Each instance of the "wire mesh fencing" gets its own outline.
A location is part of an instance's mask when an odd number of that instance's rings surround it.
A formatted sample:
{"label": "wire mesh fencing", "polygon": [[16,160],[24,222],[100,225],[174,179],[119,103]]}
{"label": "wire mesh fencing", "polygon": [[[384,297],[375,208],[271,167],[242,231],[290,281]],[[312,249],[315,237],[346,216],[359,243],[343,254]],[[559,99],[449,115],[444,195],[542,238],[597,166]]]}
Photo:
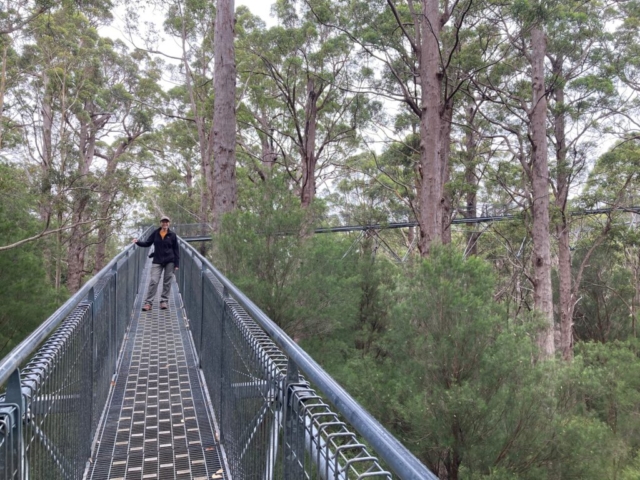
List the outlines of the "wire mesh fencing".
{"label": "wire mesh fencing", "polygon": [[0,397],[0,480],[27,479],[81,479],[90,456],[94,435],[108,397],[113,376],[116,370],[118,356],[129,322],[141,273],[146,257],[145,251],[131,246],[115,258],[14,350],[0,362],[0,385],[5,386],[5,394]]}
{"label": "wire mesh fencing", "polygon": [[288,480],[299,479],[433,479],[437,478],[352,398],[256,306],[203,257],[185,242],[181,241],[181,266],[178,277],[184,307],[214,410],[219,420],[220,438],[225,450],[232,478],[261,480],[280,479]]}

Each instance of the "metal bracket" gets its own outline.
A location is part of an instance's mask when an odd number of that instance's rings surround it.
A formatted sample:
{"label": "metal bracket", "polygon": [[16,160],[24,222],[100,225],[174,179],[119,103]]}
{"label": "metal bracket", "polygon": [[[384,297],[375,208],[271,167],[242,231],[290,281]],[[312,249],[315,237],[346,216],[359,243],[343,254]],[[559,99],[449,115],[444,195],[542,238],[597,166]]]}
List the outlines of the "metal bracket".
{"label": "metal bracket", "polygon": [[4,472],[9,474],[9,478],[15,478],[22,479],[24,470],[24,444],[22,434],[22,417],[25,410],[25,400],[22,394],[19,369],[15,369],[9,378],[6,385],[6,393],[2,402],[0,402],[0,472]]}
{"label": "metal bracket", "polygon": [[289,358],[288,363],[284,389],[285,395],[283,407],[284,411],[284,419],[283,423],[284,431],[283,439],[284,461],[284,480],[295,480],[304,477],[304,422],[300,417],[299,404],[297,403],[294,390],[296,386],[300,386],[300,378],[299,369],[295,361]]}

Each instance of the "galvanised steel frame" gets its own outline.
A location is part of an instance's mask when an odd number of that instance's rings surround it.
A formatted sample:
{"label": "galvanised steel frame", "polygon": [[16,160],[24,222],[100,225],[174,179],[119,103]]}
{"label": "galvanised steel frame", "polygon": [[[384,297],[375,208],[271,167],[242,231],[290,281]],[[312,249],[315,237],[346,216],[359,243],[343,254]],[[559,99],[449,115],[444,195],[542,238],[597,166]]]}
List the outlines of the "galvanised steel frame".
{"label": "galvanised steel frame", "polygon": [[261,480],[395,478],[406,480],[433,480],[438,479],[340,386],[305,352],[206,259],[181,238],[181,266],[178,272],[178,280],[189,325],[210,396],[219,421],[220,439],[224,446],[232,478]]}
{"label": "galvanised steel frame", "polygon": [[24,341],[0,361],[0,386],[5,386],[5,394],[0,397],[0,480],[17,479],[81,479],[91,452],[92,441],[106,402],[118,359],[118,354],[128,327],[142,269],[146,259],[146,251],[129,246],[88,282]]}

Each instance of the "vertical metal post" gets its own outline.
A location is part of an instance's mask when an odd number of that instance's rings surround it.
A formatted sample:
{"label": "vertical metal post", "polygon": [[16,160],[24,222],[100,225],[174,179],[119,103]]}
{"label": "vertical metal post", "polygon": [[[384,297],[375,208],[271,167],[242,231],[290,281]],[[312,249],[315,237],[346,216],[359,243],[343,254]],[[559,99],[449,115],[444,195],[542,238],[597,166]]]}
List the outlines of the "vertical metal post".
{"label": "vertical metal post", "polygon": [[[118,327],[119,323],[118,312],[118,296],[119,292],[118,285],[118,265],[116,261],[112,268],[113,293],[112,310],[113,316],[111,320],[110,355],[113,355],[112,359],[113,361],[113,373],[115,374],[117,369],[118,335]],[[129,261],[128,254],[125,261],[125,263]]]}
{"label": "vertical metal post", "polygon": [[284,379],[283,402],[282,407],[284,415],[283,427],[284,431],[283,436],[283,456],[284,480],[298,480],[304,478],[304,449],[305,427],[299,415],[299,406],[294,393],[294,387],[299,384],[300,380],[298,365],[289,357],[286,376]]}
{"label": "vertical metal post", "polygon": [[97,358],[98,358],[97,343],[95,337],[94,309],[95,297],[95,290],[92,286],[87,296],[87,302],[89,309],[89,313],[90,317],[89,321],[90,329],[90,340],[92,356],[92,362],[90,370],[91,374],[90,387],[91,391],[86,393],[90,395],[91,400],[90,411],[91,438],[93,438],[95,432],[93,431],[94,419],[95,396],[96,394],[94,386],[95,382]]}
{"label": "vertical metal post", "polygon": [[[193,257],[191,256],[191,252],[189,251],[190,252],[185,252],[188,254],[189,258],[185,258],[184,266],[185,270],[182,280],[180,288],[181,292],[189,293],[186,287],[187,279],[191,273],[191,264],[193,261]],[[187,316],[189,316],[189,312],[187,312]]]}
{"label": "vertical metal post", "polygon": [[[227,302],[229,298],[229,292],[226,286],[224,285],[222,295],[222,310],[220,313],[220,337],[221,341],[220,355],[220,385],[218,386],[219,396],[219,402],[221,413],[221,419],[228,413],[225,410],[223,400],[223,392],[226,391],[225,385],[226,377],[226,367],[224,346],[228,343],[224,337],[225,333],[225,329],[227,306]],[[223,420],[220,424],[220,443],[224,444],[224,427],[225,423]]]}
{"label": "vertical metal post", "polygon": [[200,336],[198,350],[199,365],[202,369],[202,355],[204,344],[203,337],[204,339],[205,315],[205,290],[206,268],[204,262],[201,262],[201,270],[200,275],[201,287],[200,291],[201,299],[200,326]]}
{"label": "vertical metal post", "polygon": [[[4,471],[6,478],[14,478],[13,473],[17,472],[17,478],[21,480],[27,480],[25,474],[27,470],[22,431],[22,417],[26,409],[25,401],[22,393],[20,375],[19,369],[15,369],[9,378],[6,385],[6,390],[4,402],[0,404],[0,412],[6,415],[8,419],[4,433],[4,442],[6,450],[4,458],[0,459],[0,466]],[[2,432],[0,432],[0,439],[2,436]]]}

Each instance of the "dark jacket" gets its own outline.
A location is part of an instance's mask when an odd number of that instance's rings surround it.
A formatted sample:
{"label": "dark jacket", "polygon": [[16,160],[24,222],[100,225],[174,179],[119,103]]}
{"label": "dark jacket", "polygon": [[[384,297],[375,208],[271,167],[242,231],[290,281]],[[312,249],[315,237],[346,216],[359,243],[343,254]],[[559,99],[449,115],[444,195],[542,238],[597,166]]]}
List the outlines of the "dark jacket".
{"label": "dark jacket", "polygon": [[169,229],[163,240],[160,234],[161,227],[152,232],[145,242],[139,240],[135,243],[141,247],[148,247],[153,244],[154,248],[153,259],[153,263],[164,265],[168,263],[174,263],[175,268],[179,268],[179,248],[177,236],[174,232]]}

